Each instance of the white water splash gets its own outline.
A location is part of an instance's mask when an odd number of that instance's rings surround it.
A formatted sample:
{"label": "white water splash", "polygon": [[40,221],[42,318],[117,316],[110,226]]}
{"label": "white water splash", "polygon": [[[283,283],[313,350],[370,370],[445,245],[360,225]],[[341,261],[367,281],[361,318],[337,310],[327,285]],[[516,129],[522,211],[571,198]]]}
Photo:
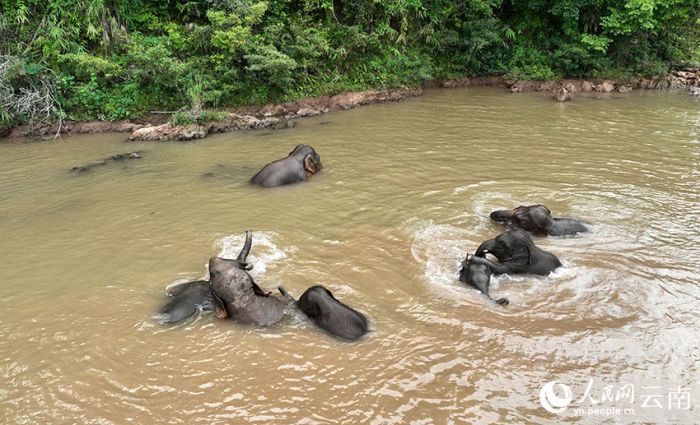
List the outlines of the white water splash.
{"label": "white water splash", "polygon": [[[254,232],[252,238],[252,249],[246,261],[254,266],[250,273],[253,277],[263,274],[267,270],[267,265],[283,259],[296,250],[296,246],[288,246],[282,249],[272,241],[279,236],[274,232]],[[216,242],[222,248],[218,255],[220,258],[236,259],[245,241],[245,236],[242,232],[241,234],[225,236]]]}
{"label": "white water splash", "polygon": [[485,186],[491,186],[496,185],[499,183],[495,181],[482,181],[480,182],[466,185],[458,187],[453,190],[453,194],[456,195],[471,189],[474,189],[479,188]]}
{"label": "white water splash", "polygon": [[[425,221],[414,224],[411,231],[414,235],[414,239],[410,249],[415,261],[422,265],[425,279],[427,283],[440,289],[437,293],[448,294],[462,298],[471,288],[466,287],[458,280],[461,263],[467,252],[473,252],[480,244],[469,231],[450,225],[443,225],[435,224],[431,221]],[[491,282],[492,287],[498,288],[500,277],[493,276]]]}
{"label": "white water splash", "polygon": [[[463,298],[471,288],[459,282],[459,270],[467,252],[474,252],[483,241],[477,232],[451,225],[435,224],[431,221],[409,223],[414,237],[411,247],[411,252],[416,262],[422,266],[425,280],[428,285],[439,289],[438,294],[448,294],[452,297]],[[545,277],[535,277],[527,275],[492,275],[490,285],[492,291],[499,291],[501,286],[505,284],[504,289],[516,290],[515,293],[504,292],[502,296],[515,297],[551,297],[561,290],[556,283],[564,282],[572,287],[567,287],[576,297],[583,296],[589,289],[590,283],[586,278],[582,281],[578,278],[582,271],[576,268],[569,267],[565,264]],[[521,283],[515,286],[511,285]]]}

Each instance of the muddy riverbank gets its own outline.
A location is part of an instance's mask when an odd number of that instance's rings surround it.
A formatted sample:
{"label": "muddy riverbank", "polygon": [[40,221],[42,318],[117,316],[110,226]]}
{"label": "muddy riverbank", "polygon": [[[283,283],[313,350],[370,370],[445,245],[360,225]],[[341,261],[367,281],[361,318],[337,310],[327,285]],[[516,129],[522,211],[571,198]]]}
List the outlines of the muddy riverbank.
{"label": "muddy riverbank", "polygon": [[169,122],[170,115],[164,114],[152,114],[146,118],[138,120],[124,120],[112,122],[98,121],[64,121],[60,126],[55,124],[36,127],[20,126],[13,129],[0,129],[0,139],[13,139],[27,137],[52,137],[59,134],[89,134],[115,132],[130,133],[129,139],[138,141],[171,140],[191,140],[203,138],[211,134],[264,128],[285,129],[293,127],[296,119],[319,115],[338,110],[345,110],[365,105],[399,101],[420,96],[424,88],[452,88],[486,86],[501,87],[514,93],[536,92],[553,94],[557,101],[569,100],[575,95],[587,93],[624,93],[636,90],[648,90],[681,89],[700,86],[700,69],[689,68],[674,71],[664,76],[625,80],[603,79],[569,79],[542,81],[508,80],[500,76],[480,77],[466,77],[461,79],[441,81],[435,80],[425,81],[420,88],[410,88],[391,90],[373,90],[343,93],[337,95],[313,97],[291,102],[240,107],[228,110],[225,119],[200,124],[176,125]]}

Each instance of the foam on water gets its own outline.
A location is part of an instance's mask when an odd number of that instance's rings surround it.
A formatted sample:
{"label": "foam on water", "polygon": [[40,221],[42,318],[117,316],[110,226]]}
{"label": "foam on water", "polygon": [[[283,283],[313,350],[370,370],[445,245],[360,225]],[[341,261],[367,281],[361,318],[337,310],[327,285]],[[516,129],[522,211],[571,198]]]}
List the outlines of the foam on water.
{"label": "foam on water", "polygon": [[[281,248],[273,241],[280,236],[274,232],[253,232],[252,239],[252,247],[247,262],[253,265],[253,269],[249,273],[254,277],[263,274],[266,270],[268,265],[285,258],[290,254],[296,251],[296,246],[288,246]],[[217,244],[222,248],[218,255],[220,258],[232,259],[236,259],[245,241],[245,234],[241,233],[236,235],[228,235],[218,240]]]}
{"label": "foam on water", "polygon": [[[460,282],[458,278],[460,269],[467,252],[473,252],[478,245],[471,233],[452,225],[441,225],[435,224],[431,221],[415,223],[411,231],[413,235],[413,241],[411,247],[411,253],[416,262],[420,264],[423,269],[423,276],[428,286],[439,289],[436,293],[463,300],[472,300],[474,295],[478,295],[479,291]],[[490,287],[497,291],[502,281],[507,279],[519,281],[522,277],[509,278],[504,276],[492,276]]]}

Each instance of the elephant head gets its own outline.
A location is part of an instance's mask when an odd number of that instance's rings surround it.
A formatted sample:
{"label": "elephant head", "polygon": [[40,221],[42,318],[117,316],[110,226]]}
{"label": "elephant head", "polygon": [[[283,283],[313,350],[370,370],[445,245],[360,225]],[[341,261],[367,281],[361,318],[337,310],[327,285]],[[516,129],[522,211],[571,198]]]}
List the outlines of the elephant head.
{"label": "elephant head", "polygon": [[293,157],[301,161],[303,164],[304,169],[308,177],[313,175],[320,171],[323,167],[319,156],[311,146],[303,144],[299,144],[289,153],[288,157]]}
{"label": "elephant head", "polygon": [[550,210],[545,205],[534,205],[530,206],[519,206],[513,209],[507,210],[500,210],[494,211],[490,214],[490,218],[495,221],[507,224],[511,224],[516,227],[520,228],[539,235],[548,235],[548,230],[552,225],[553,221]]}

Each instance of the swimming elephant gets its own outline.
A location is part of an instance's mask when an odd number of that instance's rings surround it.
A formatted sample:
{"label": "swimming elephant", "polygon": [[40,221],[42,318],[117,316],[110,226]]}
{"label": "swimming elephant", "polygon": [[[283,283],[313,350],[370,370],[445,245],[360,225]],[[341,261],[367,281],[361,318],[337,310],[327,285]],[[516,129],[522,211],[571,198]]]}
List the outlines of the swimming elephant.
{"label": "swimming elephant", "polygon": [[[182,283],[167,288],[166,294],[173,299],[161,309],[156,317],[163,323],[176,323],[184,320],[194,315],[199,311],[207,312],[213,310],[219,302],[212,293],[211,284],[213,280],[213,276],[211,264],[213,260],[210,260],[210,264],[209,281],[203,280]],[[237,269],[250,279],[255,294],[265,297],[270,294],[265,294],[257,285],[247,273],[253,267],[245,261],[250,250],[252,242],[252,233],[247,231],[244,246],[241,252],[236,260],[228,260],[218,259],[226,262],[227,266],[232,267]]]}
{"label": "swimming elephant", "polygon": [[532,205],[530,206],[519,206],[513,209],[493,211],[490,215],[491,219],[497,222],[503,223],[512,228],[521,228],[534,234],[544,236],[548,235],[555,236],[572,235],[577,233],[588,232],[589,230],[583,223],[575,219],[569,218],[553,218],[549,209],[543,205]]}
{"label": "swimming elephant", "polygon": [[237,259],[233,260],[213,257],[209,260],[210,288],[214,301],[215,309],[219,318],[230,318],[242,323],[263,326],[267,326],[275,323],[282,319],[286,304],[280,299],[264,292],[254,281],[248,272],[253,267],[246,264],[246,258],[250,251],[252,243],[252,231],[246,231],[246,239],[243,247]]}
{"label": "swimming elephant", "polygon": [[462,266],[460,270],[459,280],[474,287],[483,293],[488,298],[498,304],[503,305],[508,305],[510,301],[506,298],[494,299],[489,294],[490,279],[492,274],[491,267],[487,264],[472,261],[473,256],[468,253],[466,259],[462,262]]}
{"label": "swimming elephant", "polygon": [[299,144],[289,153],[288,157],[274,161],[264,166],[251,180],[251,183],[265,187],[274,187],[306,181],[310,177],[319,172],[323,168],[320,157],[310,145]]}
{"label": "swimming elephant", "polygon": [[163,323],[171,324],[182,321],[194,315],[199,311],[212,311],[214,303],[210,290],[208,281],[202,280],[198,281],[188,282],[176,285],[166,290],[167,294],[173,299],[161,309],[156,317]]}
{"label": "swimming elephant", "polygon": [[[505,232],[493,239],[483,242],[470,260],[474,263],[488,265],[494,274],[531,274],[546,275],[562,265],[557,257],[535,246],[530,234],[520,229]],[[496,263],[484,258],[487,253],[494,255],[500,262]]]}
{"label": "swimming elephant", "polygon": [[282,287],[277,288],[288,299],[296,304],[296,305],[304,314],[315,322],[317,326],[334,336],[347,341],[353,341],[359,339],[368,332],[369,322],[367,318],[361,313],[337,300],[329,290],[322,286],[318,285],[307,289],[297,301]]}

